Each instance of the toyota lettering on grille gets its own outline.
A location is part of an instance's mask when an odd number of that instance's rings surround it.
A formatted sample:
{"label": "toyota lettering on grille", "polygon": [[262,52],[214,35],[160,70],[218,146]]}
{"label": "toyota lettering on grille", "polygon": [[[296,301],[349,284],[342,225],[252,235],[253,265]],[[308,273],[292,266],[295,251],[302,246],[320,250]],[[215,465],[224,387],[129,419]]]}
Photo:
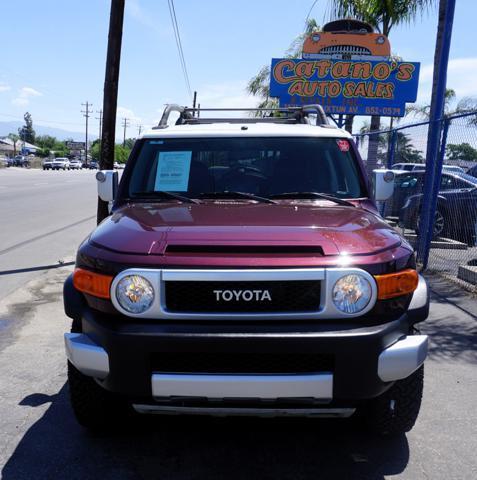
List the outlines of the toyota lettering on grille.
{"label": "toyota lettering on grille", "polygon": [[246,302],[255,301],[261,302],[268,301],[272,301],[271,295],[269,290],[213,290],[217,302],[226,301],[224,302],[236,301],[238,302],[242,300]]}

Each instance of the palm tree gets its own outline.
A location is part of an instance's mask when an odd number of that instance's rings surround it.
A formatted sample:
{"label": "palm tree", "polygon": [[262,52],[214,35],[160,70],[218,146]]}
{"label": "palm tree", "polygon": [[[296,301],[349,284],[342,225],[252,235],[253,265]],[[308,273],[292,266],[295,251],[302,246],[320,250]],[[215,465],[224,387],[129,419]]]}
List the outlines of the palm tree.
{"label": "palm tree", "polygon": [[[333,18],[340,18],[351,17],[362,20],[368,23],[385,36],[389,36],[391,31],[394,26],[405,23],[411,23],[420,14],[427,10],[436,0],[354,0],[330,0],[330,13]],[[370,134],[367,165],[368,171],[372,171],[376,166],[377,160],[378,138]],[[380,127],[380,116],[373,116],[371,119],[371,131],[379,131]]]}
{"label": "palm tree", "polygon": [[[247,85],[246,90],[249,94],[259,97],[261,100],[257,107],[260,108],[274,108],[278,107],[278,100],[274,98],[270,98],[269,86],[270,80],[270,65],[265,65],[259,70],[258,74],[251,78]],[[297,58],[301,56],[301,52],[304,40],[310,34],[321,29],[320,28],[315,19],[308,19],[305,27],[305,31],[294,39],[285,53],[285,57],[290,58]]]}
{"label": "palm tree", "polygon": [[[430,120],[430,114],[431,104],[415,104],[407,107],[406,110],[406,115],[410,114],[421,118],[425,120]],[[450,116],[454,114],[459,112],[459,108],[460,102],[456,108],[452,108],[454,102],[456,98],[456,94],[454,90],[450,88],[446,88],[445,95],[445,101],[444,108],[445,116]]]}

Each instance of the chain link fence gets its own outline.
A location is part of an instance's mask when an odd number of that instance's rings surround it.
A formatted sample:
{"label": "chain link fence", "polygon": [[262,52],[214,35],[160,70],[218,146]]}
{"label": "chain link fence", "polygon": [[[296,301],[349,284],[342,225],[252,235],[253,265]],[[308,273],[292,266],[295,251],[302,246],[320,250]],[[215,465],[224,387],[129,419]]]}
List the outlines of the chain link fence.
{"label": "chain link fence", "polygon": [[[426,153],[429,128],[429,122],[422,122],[409,125],[398,125],[391,130],[374,133],[378,138],[377,161],[381,167],[394,169],[395,174],[395,188],[393,196],[380,206],[381,212],[387,221],[399,231],[419,253],[418,258],[421,262],[421,268],[430,273],[435,273],[462,283],[466,288],[477,292],[477,111],[448,117],[442,120],[442,128],[439,159],[432,159],[426,164]],[[437,195],[435,213],[426,226],[424,212],[430,213],[433,209],[433,199],[424,193],[426,178],[432,168],[441,171],[435,178]],[[367,162],[371,133],[354,135],[363,160]],[[428,229],[430,242],[426,242],[424,236]]]}

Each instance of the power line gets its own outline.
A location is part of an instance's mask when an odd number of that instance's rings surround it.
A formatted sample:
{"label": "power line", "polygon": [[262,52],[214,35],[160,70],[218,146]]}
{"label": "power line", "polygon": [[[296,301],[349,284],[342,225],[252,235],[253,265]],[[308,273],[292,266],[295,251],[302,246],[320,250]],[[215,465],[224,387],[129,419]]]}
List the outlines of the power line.
{"label": "power line", "polygon": [[308,21],[312,11],[318,1],[319,0],[314,0],[313,4],[311,6],[305,19],[305,23],[304,27],[306,31]]}
{"label": "power line", "polygon": [[187,68],[183,51],[179,30],[174,4],[174,0],[168,0],[168,5],[175,37],[176,43],[178,49],[179,57],[185,81],[188,92],[190,97],[192,98],[192,90],[190,84]]}
{"label": "power line", "polygon": [[83,113],[85,118],[86,123],[85,144],[85,162],[87,165],[88,161],[88,121],[91,112],[90,107],[92,107],[92,104],[87,101],[85,102],[87,103],[82,103],[82,104],[85,108],[84,112],[82,109],[81,113]]}

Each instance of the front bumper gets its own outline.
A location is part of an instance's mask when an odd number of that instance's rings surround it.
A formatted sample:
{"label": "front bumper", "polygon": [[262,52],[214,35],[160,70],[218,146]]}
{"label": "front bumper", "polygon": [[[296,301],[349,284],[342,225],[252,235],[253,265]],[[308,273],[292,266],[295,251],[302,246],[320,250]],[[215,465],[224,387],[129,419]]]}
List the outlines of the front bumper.
{"label": "front bumper", "polygon": [[[169,409],[216,410],[225,404],[230,411],[242,408],[256,411],[256,402],[265,407],[289,413],[291,404],[298,403],[313,413],[312,407],[353,407],[361,401],[378,396],[388,389],[394,381],[407,377],[422,365],[426,357],[428,340],[426,335],[411,335],[412,325],[428,317],[429,297],[425,281],[422,277],[407,312],[397,319],[387,323],[363,327],[359,323],[359,318],[344,322],[331,321],[243,322],[192,321],[184,322],[142,320],[102,313],[89,307],[80,293],[75,290],[70,279],[65,284],[65,307],[67,314],[81,324],[80,333],[65,333],[67,356],[71,363],[84,374],[94,377],[103,388],[126,397],[142,411],[159,408]],[[191,366],[205,355],[215,357],[219,363],[227,357],[234,356],[245,359],[259,355],[266,359],[279,356],[293,363],[295,357],[318,354],[332,360],[316,370],[301,370],[269,373],[233,370],[220,372],[211,370],[162,368],[161,360],[170,356],[187,358]]]}

